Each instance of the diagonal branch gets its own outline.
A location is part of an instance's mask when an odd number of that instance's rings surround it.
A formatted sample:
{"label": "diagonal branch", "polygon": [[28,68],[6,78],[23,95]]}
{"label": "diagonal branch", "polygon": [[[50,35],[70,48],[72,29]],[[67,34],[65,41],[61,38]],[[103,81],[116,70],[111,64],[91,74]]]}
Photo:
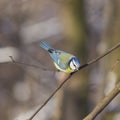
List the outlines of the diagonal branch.
{"label": "diagonal branch", "polygon": [[49,97],[36,111],[35,112],[28,120],[32,120],[39,111],[47,104],[50,100],[57,92],[58,91],[59,91],[62,86],[68,81],[69,78],[70,80],[71,74],[67,77],[68,78],[64,80],[57,88]]}
{"label": "diagonal branch", "polygon": [[102,55],[94,59],[87,63],[90,65],[96,62],[104,57],[112,52],[116,49],[120,47],[120,42],[114,46],[105,53]]}
{"label": "diagonal branch", "polygon": [[[62,87],[71,77],[71,76],[75,74],[77,72],[73,72],[75,73],[70,74],[68,78],[66,79],[57,87],[55,91],[53,91],[53,92],[43,104],[38,108],[28,120],[33,120],[33,119],[42,108],[48,103],[51,99]],[[114,46],[105,53],[102,55],[94,59],[83,65],[79,68],[79,71],[83,69],[84,68],[85,68],[94,63],[98,61],[112,52],[116,49],[120,47],[120,42]],[[85,119],[88,120],[93,120],[91,119]]]}
{"label": "diagonal branch", "polygon": [[91,120],[95,119],[98,114],[112,101],[120,92],[120,82],[106,97],[100,102],[88,116],[83,119],[84,120]]}

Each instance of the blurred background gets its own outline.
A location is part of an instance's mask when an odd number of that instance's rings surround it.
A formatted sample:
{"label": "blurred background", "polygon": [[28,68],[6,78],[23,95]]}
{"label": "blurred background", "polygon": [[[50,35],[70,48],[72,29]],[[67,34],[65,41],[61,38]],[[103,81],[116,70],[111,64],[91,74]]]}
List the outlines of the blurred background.
{"label": "blurred background", "polygon": [[[120,1],[118,0],[0,0],[0,120],[27,120],[34,112],[51,94],[65,78],[66,74],[56,71],[56,70],[47,52],[40,48],[39,43],[40,40],[45,40],[55,48],[63,50],[78,56],[82,64],[83,64],[101,55],[110,48],[120,41]],[[119,81],[120,77],[120,60],[119,49],[104,58],[100,61],[80,71],[70,79],[67,83],[49,102],[37,115],[33,120],[81,120],[89,113],[90,113],[99,101],[112,90]],[[120,120],[120,96],[117,96],[95,120]],[[15,61],[32,65],[36,65],[34,67],[23,64],[13,64],[9,56],[13,57]]]}

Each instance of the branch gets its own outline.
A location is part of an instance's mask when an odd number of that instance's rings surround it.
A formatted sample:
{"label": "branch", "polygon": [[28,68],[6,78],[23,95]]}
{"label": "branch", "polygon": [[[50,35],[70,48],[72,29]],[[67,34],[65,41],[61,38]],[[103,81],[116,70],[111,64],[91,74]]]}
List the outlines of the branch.
{"label": "branch", "polygon": [[25,65],[26,66],[33,67],[41,69],[45,71],[52,71],[50,69],[46,68],[41,65],[42,66],[34,65],[30,64],[21,62],[15,61],[13,57],[11,56],[9,56],[12,61],[12,63],[20,65]]}
{"label": "branch", "polygon": [[[77,72],[73,72],[75,73],[70,74],[68,78],[63,81],[56,89],[54,92],[53,90],[53,92],[44,103],[40,106],[28,120],[33,120],[33,119],[42,108],[48,103],[51,99],[62,87],[71,77],[71,76],[75,74]],[[94,63],[98,61],[112,52],[116,49],[120,47],[120,42],[114,46],[105,53],[102,55],[98,57],[83,65],[79,68],[79,71],[83,69],[84,68],[85,68]]]}
{"label": "branch", "polygon": [[97,58],[92,60],[89,62],[87,63],[90,65],[98,61],[104,57],[112,52],[116,49],[120,47],[120,42],[114,46],[105,53],[99,57],[97,57]]}
{"label": "branch", "polygon": [[64,80],[57,88],[49,97],[36,111],[35,112],[28,120],[32,120],[39,111],[47,104],[50,100],[57,92],[58,91],[59,91],[62,86],[68,81],[69,78],[70,80],[71,74],[67,77],[68,78]]}
{"label": "branch", "polygon": [[83,119],[84,120],[91,120],[95,119],[98,114],[112,101],[120,92],[120,82],[106,97],[100,102],[88,116]]}

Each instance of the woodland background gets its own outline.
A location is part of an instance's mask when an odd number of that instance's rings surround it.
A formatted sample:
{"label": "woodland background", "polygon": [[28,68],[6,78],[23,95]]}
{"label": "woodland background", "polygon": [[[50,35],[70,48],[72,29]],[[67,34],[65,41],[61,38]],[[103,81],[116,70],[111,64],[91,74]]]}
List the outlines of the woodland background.
{"label": "woodland background", "polygon": [[[101,55],[114,45],[120,41],[120,0],[0,0],[0,120],[26,120],[50,95],[63,80],[66,74],[56,71],[51,59],[47,53],[39,45],[39,40],[44,40],[56,48],[63,50],[78,56],[82,65],[88,61]],[[82,120],[87,114],[91,112],[98,102],[113,89],[120,80],[120,65],[119,61],[120,61],[119,49],[105,57],[100,61],[79,72],[69,80],[65,86],[61,89],[37,115],[33,120]],[[95,120],[119,120],[120,116],[120,96],[117,96]],[[33,65],[37,65],[34,67],[27,65],[23,65],[13,64],[9,56],[11,56],[17,61]],[[46,68],[48,70],[43,70],[42,68]]]}

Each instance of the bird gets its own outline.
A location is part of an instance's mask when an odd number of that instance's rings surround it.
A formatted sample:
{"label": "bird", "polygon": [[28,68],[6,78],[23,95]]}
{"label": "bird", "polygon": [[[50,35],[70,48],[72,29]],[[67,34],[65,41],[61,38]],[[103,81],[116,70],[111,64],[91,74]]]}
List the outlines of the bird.
{"label": "bird", "polygon": [[58,50],[54,48],[46,42],[44,41],[40,41],[40,45],[43,49],[47,51],[52,59],[55,66],[58,70],[63,72],[66,73],[72,73],[78,71],[80,67],[80,63],[79,59],[75,56],[69,53],[65,52],[61,50]]}

